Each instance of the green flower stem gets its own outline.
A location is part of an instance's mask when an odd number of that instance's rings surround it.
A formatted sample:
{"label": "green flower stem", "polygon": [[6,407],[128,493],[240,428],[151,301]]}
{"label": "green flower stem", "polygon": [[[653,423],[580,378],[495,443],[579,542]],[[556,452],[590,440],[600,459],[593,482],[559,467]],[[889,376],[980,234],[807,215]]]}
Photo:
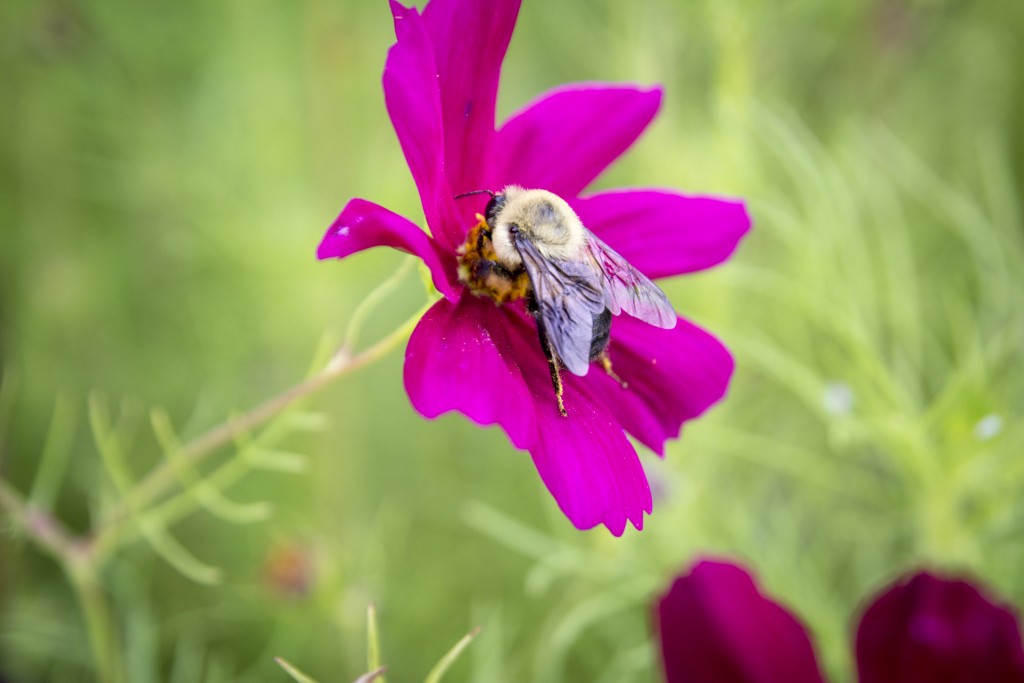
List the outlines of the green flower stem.
{"label": "green flower stem", "polygon": [[62,563],[72,556],[77,543],[75,538],[60,521],[47,511],[28,504],[20,494],[5,481],[0,478],[0,507],[6,511],[16,526],[20,527],[39,547]]}
{"label": "green flower stem", "polygon": [[355,348],[358,342],[358,338],[369,315],[384,299],[397,289],[402,280],[410,271],[418,261],[417,257],[408,256],[394,272],[363,299],[353,312],[346,331],[343,348]]}
{"label": "green flower stem", "polygon": [[97,573],[95,564],[90,560],[91,556],[83,555],[80,559],[71,561],[65,568],[85,618],[95,662],[97,679],[103,683],[121,683],[125,680],[122,662],[122,650],[117,630],[104,591]]}
{"label": "green flower stem", "polygon": [[[367,613],[367,652],[368,668],[370,672],[378,671],[382,670],[379,630],[378,626],[376,606],[372,603],[368,606]],[[377,677],[380,683],[386,683],[382,672]]]}
{"label": "green flower stem", "polygon": [[87,545],[73,535],[49,511],[27,504],[20,494],[4,481],[0,479],[0,507],[6,511],[14,523],[25,532],[40,549],[54,557],[66,572],[85,617],[97,670],[97,679],[105,683],[120,683],[124,680],[120,664],[117,634]]}
{"label": "green flower stem", "polygon": [[127,492],[124,498],[85,536],[75,536],[49,511],[26,502],[22,495],[0,478],[0,506],[17,526],[43,551],[55,558],[67,574],[83,613],[89,633],[96,666],[97,679],[103,683],[124,683],[124,673],[118,633],[100,578],[100,571],[108,554],[117,548],[132,514],[141,511],[181,483],[179,469],[194,467],[223,446],[265,423],[299,400],[314,394],[342,376],[382,358],[409,336],[418,321],[435,301],[431,300],[399,327],[372,346],[353,356],[351,345],[344,344],[321,371],[242,415],[224,422],[184,445]]}
{"label": "green flower stem", "polygon": [[97,525],[91,550],[99,558],[116,548],[124,527],[134,512],[141,510],[180,483],[178,472],[180,468],[193,468],[221,447],[268,421],[296,402],[321,390],[343,375],[376,361],[391,351],[409,335],[417,322],[434,302],[430,301],[399,327],[375,344],[354,356],[349,346],[344,345],[321,371],[299,384],[264,402],[248,412],[221,424],[182,446],[173,458],[165,460],[130,490],[127,494]]}

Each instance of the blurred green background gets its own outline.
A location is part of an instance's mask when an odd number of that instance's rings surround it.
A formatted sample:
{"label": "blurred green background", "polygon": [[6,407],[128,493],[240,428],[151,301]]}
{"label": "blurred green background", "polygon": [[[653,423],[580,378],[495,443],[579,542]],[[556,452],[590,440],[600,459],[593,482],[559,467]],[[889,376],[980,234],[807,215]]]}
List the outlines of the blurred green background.
{"label": "blurred green background", "polygon": [[[366,670],[365,609],[376,602],[389,681],[418,681],[454,642],[476,624],[484,627],[446,681],[657,681],[648,606],[672,575],[702,553],[740,558],[808,623],[832,681],[851,680],[849,638],[863,600],[896,574],[922,565],[972,573],[1004,599],[1024,607],[1024,353],[1024,47],[1024,2],[735,0],[651,1],[525,0],[503,73],[500,118],[545,89],[570,80],[616,80],[665,85],[663,113],[637,146],[595,186],[658,186],[747,198],[756,227],[729,265],[664,284],[679,311],[723,337],[739,361],[730,396],[670,446],[664,461],[642,452],[656,492],[655,511],[641,533],[576,532],[557,509],[528,460],[496,430],[481,430],[457,415],[426,422],[411,410],[401,385],[401,351],[344,379],[274,424],[267,438],[276,459],[256,464],[225,452],[203,469],[234,468],[213,481],[234,504],[202,505],[186,493],[166,536],[130,541],[107,561],[99,580],[122,643],[125,681],[286,681],[272,657],[283,656],[323,683],[353,680]],[[357,304],[403,261],[382,249],[341,262],[315,262],[317,240],[348,198],[362,196],[419,217],[418,199],[384,109],[379,76],[393,32],[386,2],[11,0],[0,5],[0,477],[81,533],[118,498],[91,431],[88,405],[109,410],[134,479],[162,459],[148,411],[162,406],[184,440],[300,381],[320,345],[338,343]],[[88,629],[63,571],[4,514],[0,531],[0,678],[16,683],[96,680]],[[422,286],[412,274],[371,317],[362,339],[371,343],[422,305]]]}

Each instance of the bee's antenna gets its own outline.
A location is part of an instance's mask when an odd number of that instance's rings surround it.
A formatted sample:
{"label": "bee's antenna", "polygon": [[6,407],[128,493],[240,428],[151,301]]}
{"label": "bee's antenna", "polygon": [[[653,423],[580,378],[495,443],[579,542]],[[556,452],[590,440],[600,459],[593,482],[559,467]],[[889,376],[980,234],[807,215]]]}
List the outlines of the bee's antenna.
{"label": "bee's antenna", "polygon": [[475,190],[455,195],[454,199],[458,199],[474,195],[487,193],[493,199],[496,193],[491,190],[487,189],[481,190]]}

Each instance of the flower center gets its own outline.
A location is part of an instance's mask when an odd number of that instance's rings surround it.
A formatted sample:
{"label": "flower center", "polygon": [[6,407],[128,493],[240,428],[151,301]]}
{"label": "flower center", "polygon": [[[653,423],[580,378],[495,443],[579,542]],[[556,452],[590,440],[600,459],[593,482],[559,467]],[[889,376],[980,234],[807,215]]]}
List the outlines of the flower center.
{"label": "flower center", "polygon": [[468,232],[466,242],[458,248],[458,277],[475,295],[489,297],[499,304],[522,299],[529,293],[531,286],[526,270],[521,266],[513,271],[498,261],[491,239],[491,229],[484,218],[478,214],[479,222]]}

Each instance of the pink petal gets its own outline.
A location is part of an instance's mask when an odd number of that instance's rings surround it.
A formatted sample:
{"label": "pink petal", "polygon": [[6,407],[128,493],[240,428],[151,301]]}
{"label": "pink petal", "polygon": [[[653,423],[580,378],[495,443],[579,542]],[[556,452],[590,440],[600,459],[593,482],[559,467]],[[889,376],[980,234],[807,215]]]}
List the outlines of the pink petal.
{"label": "pink petal", "polygon": [[585,225],[648,277],[659,278],[701,270],[715,265],[727,259],[750,228],[751,221],[742,202],[706,197],[688,197],[671,191],[655,190],[620,190],[599,193],[570,202]]}
{"label": "pink petal", "polygon": [[423,19],[434,48],[434,58],[440,79],[441,107],[444,124],[446,171],[451,188],[457,193],[489,188],[480,187],[483,165],[488,158],[490,142],[495,130],[495,106],[501,65],[508,47],[519,10],[520,0],[504,0],[484,2],[477,0],[430,0],[423,12]]}
{"label": "pink petal", "polygon": [[[540,476],[563,512],[578,529],[588,529],[602,523],[616,536],[623,534],[627,520],[638,529],[643,529],[643,514],[652,512],[652,499],[646,476],[635,450],[625,437],[613,414],[580,385],[574,376],[566,373],[566,408],[569,416],[562,418],[552,400],[548,410],[537,411],[538,442],[530,451]],[[547,390],[554,394],[549,382]]]}
{"label": "pink petal", "polygon": [[742,568],[726,562],[701,561],[687,574],[676,579],[668,592],[656,605],[666,683],[821,683],[823,680],[807,630],[788,610],[760,592],[752,576]]}
{"label": "pink petal", "polygon": [[889,586],[865,611],[856,634],[856,656],[860,683],[970,683],[977,681],[1024,682],[1024,655],[1018,623],[1012,608],[992,602],[979,588],[965,580],[941,578],[922,572]]}
{"label": "pink petal", "polygon": [[378,246],[389,246],[420,257],[430,270],[434,284],[445,297],[454,301],[456,297],[456,278],[454,260],[439,253],[436,245],[423,230],[407,219],[383,207],[362,199],[352,199],[328,229],[317,250],[318,259],[343,258],[359,251]]}
{"label": "pink petal", "polygon": [[655,452],[663,454],[665,440],[678,436],[684,422],[696,418],[724,396],[734,367],[733,359],[726,348],[712,335],[681,317],[675,328],[668,330],[656,328],[623,314],[613,321],[609,351],[614,370],[629,386],[624,388],[594,364],[586,377],[598,398],[610,408],[627,431]]}
{"label": "pink petal", "polygon": [[438,70],[434,56],[434,49],[424,21],[414,8],[406,8],[393,0],[391,4],[397,40],[389,51],[383,76],[383,85],[387,109],[420,195],[425,216],[435,238],[445,250],[452,251],[464,239],[466,227],[458,216],[451,187],[445,174],[445,144]]}
{"label": "pink petal", "polygon": [[513,183],[529,188],[544,188],[566,198],[574,197],[629,147],[652,120],[661,103],[661,90],[587,83],[560,87],[543,95],[510,118],[499,131],[491,152],[492,162],[488,175],[492,190]]}
{"label": "pink petal", "polygon": [[441,299],[425,314],[413,332],[406,351],[404,377],[406,390],[414,407],[428,419],[456,409],[480,425],[499,424],[517,448],[527,448],[534,444],[536,429],[531,394],[515,361],[512,343],[507,332],[506,313],[489,300],[465,292],[456,304]]}
{"label": "pink petal", "polygon": [[616,536],[623,534],[627,520],[638,529],[642,528],[644,514],[652,511],[651,493],[645,474],[635,450],[625,437],[616,417],[588,388],[583,380],[563,371],[564,401],[568,415],[563,418],[559,413],[547,363],[539,344],[536,329],[522,318],[510,316],[512,336],[522,373],[531,391],[536,415],[537,441],[530,451],[541,478],[563,512],[578,529],[588,529],[602,523]]}

